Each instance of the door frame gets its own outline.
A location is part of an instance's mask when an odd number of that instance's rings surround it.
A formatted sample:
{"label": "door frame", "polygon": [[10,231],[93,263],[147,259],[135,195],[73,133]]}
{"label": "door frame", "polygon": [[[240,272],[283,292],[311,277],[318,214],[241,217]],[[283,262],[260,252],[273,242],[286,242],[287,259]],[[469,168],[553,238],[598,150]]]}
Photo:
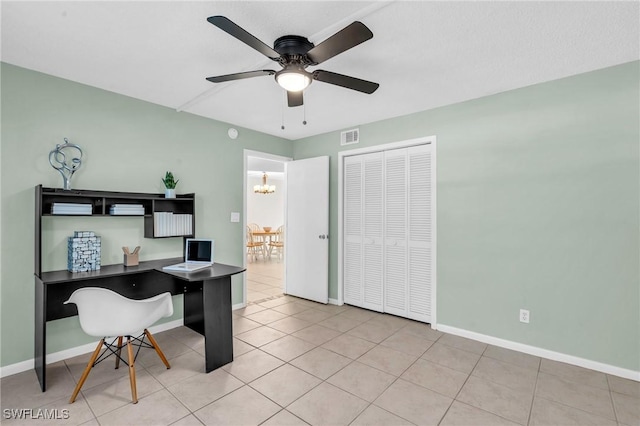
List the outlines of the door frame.
{"label": "door frame", "polygon": [[377,145],[369,147],[340,151],[338,154],[338,265],[338,305],[344,304],[343,258],[344,231],[343,226],[344,193],[343,195],[344,175],[344,161],[345,157],[370,153],[410,147],[429,144],[433,146],[432,153],[432,175],[434,179],[432,198],[433,226],[432,233],[434,252],[433,250],[432,279],[432,295],[431,293],[432,318],[431,327],[437,330],[437,303],[437,216],[437,203],[437,180],[436,157],[437,147],[435,135]]}
{"label": "door frame", "polygon": [[[248,157],[254,157],[277,161],[285,163],[293,160],[293,158],[269,153],[247,149],[243,149],[243,193],[242,224],[242,241],[243,263],[243,268],[247,268],[246,242],[247,199],[247,184],[248,162]],[[242,305],[243,307],[247,306],[247,273],[242,274],[243,279],[242,283],[243,289],[243,298]],[[286,288],[286,270],[283,276],[283,288]],[[286,263],[286,258],[282,261]],[[286,195],[284,198],[286,204]],[[285,215],[286,213],[286,205],[285,207]]]}

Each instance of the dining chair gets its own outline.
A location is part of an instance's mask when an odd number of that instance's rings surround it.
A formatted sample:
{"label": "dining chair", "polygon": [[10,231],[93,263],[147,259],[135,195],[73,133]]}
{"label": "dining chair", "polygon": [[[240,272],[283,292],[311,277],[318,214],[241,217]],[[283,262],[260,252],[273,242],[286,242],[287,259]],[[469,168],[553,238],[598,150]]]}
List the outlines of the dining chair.
{"label": "dining chair", "polygon": [[[148,328],[161,318],[171,316],[173,312],[173,305],[170,292],[166,292],[153,297],[141,300],[130,299],[108,289],[95,287],[87,287],[75,290],[64,304],[76,303],[81,328],[88,335],[101,338],[72,394],[69,403],[73,403],[81,389],[93,367],[112,355],[116,355],[115,368],[118,369],[121,361],[128,366],[132,400],[134,404],[138,403],[135,370],[135,360],[142,347],[154,349],[167,368],[172,368]],[[122,349],[126,347],[127,354],[126,361],[121,355]],[[107,339],[112,337],[113,341],[109,344]],[[135,357],[133,346],[137,347]],[[122,344],[125,336],[127,342]],[[104,351],[99,354],[104,345]]]}
{"label": "dining chair", "polygon": [[253,260],[257,261],[259,254],[262,254],[264,260],[265,256],[265,246],[263,241],[259,240],[255,237],[251,228],[248,224],[247,226],[246,237],[247,256],[249,256],[249,261],[252,262]]}
{"label": "dining chair", "polygon": [[277,256],[278,262],[279,262],[284,253],[284,226],[279,226],[276,232],[271,238],[268,244],[268,256],[271,260],[272,252],[275,251]]}

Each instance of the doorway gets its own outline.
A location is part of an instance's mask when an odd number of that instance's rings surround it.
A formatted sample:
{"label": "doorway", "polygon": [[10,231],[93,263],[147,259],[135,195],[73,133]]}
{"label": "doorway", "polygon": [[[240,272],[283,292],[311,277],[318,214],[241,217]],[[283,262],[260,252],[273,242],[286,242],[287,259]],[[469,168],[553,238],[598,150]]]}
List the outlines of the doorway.
{"label": "doorway", "polygon": [[280,236],[277,232],[280,227],[284,227],[286,202],[285,183],[285,164],[290,158],[255,151],[245,150],[245,161],[244,232],[245,250],[244,263],[246,270],[244,288],[244,305],[259,303],[284,295],[285,263],[283,249],[278,247],[274,244]]}

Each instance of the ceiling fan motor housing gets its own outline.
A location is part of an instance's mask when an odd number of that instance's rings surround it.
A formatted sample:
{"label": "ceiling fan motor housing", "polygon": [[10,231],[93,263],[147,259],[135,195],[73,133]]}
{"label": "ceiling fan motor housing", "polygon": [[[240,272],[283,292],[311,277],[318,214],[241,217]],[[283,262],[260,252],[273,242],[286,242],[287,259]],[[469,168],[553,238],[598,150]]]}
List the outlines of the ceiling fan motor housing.
{"label": "ceiling fan motor housing", "polygon": [[312,43],[305,37],[293,35],[286,35],[279,38],[275,40],[274,45],[274,50],[282,55],[305,55],[309,50],[315,46],[313,43]]}
{"label": "ceiling fan motor housing", "polygon": [[278,38],[274,43],[274,50],[281,55],[277,62],[284,68],[290,68],[293,66],[303,69],[311,65],[316,65],[313,61],[308,58],[307,52],[313,48],[314,44],[310,42],[307,38],[300,36],[292,35],[289,35]]}

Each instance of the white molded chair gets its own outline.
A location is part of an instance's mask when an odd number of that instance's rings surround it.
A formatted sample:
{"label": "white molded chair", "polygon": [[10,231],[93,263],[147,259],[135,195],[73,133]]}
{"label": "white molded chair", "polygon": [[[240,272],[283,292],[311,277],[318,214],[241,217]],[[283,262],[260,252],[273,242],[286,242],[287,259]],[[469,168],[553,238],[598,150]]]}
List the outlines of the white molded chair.
{"label": "white molded chair", "polygon": [[[132,300],[108,289],[93,287],[77,289],[64,304],[72,303],[76,304],[81,327],[86,334],[101,338],[78,383],[68,403],[73,403],[93,367],[112,354],[116,355],[116,370],[121,359],[129,368],[129,374],[133,403],[138,403],[136,385],[133,346],[138,346],[136,357],[141,347],[147,347],[154,348],[168,370],[170,365],[153,336],[147,329],[161,318],[171,316],[173,312],[173,306],[170,293],[168,292],[143,300]],[[125,345],[128,353],[128,361],[120,357],[121,351]],[[108,337],[115,337],[111,344],[104,341]],[[105,348],[100,357],[98,357],[103,344]],[[126,344],[123,345],[123,337],[126,337]],[[150,342],[144,342],[145,336]]]}

